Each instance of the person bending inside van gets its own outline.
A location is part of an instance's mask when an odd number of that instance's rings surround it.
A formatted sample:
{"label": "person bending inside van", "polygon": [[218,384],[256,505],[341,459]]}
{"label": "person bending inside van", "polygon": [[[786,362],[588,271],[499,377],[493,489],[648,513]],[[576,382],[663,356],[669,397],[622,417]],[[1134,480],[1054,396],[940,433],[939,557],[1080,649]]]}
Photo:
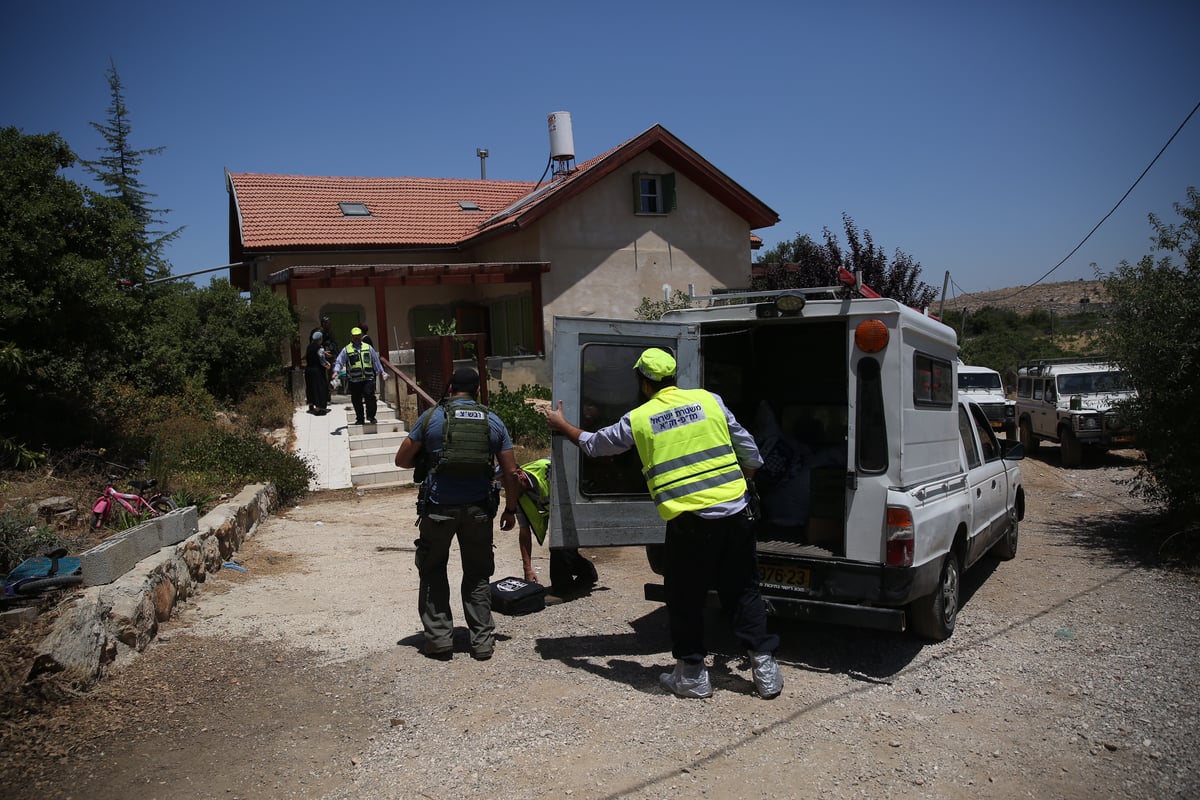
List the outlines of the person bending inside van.
{"label": "person bending inside van", "polygon": [[[549,522],[550,487],[549,482],[550,458],[542,458],[521,465],[516,476],[521,491],[517,504],[518,541],[522,559],[525,580],[536,583],[539,579],[532,565],[532,541],[535,535],[539,544],[544,544]],[[550,568],[551,592],[560,597],[586,591],[598,581],[598,574],[594,564],[574,547],[560,547],[550,549]]]}
{"label": "person bending inside van", "polygon": [[748,513],[747,481],[763,463],[752,436],[741,426],[719,396],[702,389],[681,389],[676,386],[676,359],[659,348],[646,349],[633,366],[645,402],[614,423],[591,434],[571,424],[564,418],[561,401],[545,413],[551,429],[568,437],[587,456],[610,456],[636,448],[641,459],[649,491],[666,526],[664,553],[664,580],[673,654],[677,661],[673,672],[660,675],[660,685],[680,697],[705,698],[713,694],[706,666],[707,651],[704,639],[704,609],[709,586],[716,587],[724,607],[733,614],[734,634],[749,652],[755,689],[764,700],[780,695],[783,679],[774,655],[780,638],[768,632],[765,605],[758,585],[754,525]]}

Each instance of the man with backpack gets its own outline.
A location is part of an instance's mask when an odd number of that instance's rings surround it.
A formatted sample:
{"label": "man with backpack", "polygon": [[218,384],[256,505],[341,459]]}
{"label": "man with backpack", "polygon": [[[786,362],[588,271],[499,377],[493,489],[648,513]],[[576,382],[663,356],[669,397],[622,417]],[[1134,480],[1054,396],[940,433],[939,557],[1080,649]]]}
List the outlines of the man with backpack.
{"label": "man with backpack", "polygon": [[494,649],[494,624],[492,616],[490,578],[494,571],[492,520],[499,508],[491,489],[495,465],[498,460],[505,501],[500,527],[504,531],[513,530],[519,490],[516,479],[517,468],[510,435],[500,417],[476,401],[480,375],[469,366],[455,369],[448,388],[449,397],[420,416],[394,458],[400,468],[415,468],[414,479],[421,483],[418,495],[419,537],[416,541],[415,563],[419,574],[418,610],[426,636],[421,653],[443,661],[453,657],[453,625],[447,569],[452,539],[458,538],[463,573],[460,590],[472,658],[483,661],[492,657]]}

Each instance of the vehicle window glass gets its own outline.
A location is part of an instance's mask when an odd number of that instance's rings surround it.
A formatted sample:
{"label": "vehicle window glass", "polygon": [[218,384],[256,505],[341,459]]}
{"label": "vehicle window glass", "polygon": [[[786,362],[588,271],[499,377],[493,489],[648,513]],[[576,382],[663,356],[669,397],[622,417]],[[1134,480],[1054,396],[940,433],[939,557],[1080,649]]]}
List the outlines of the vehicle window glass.
{"label": "vehicle window glass", "polygon": [[1044,380],[1037,380],[1033,382],[1032,393],[1032,398],[1035,400],[1041,400],[1043,396],[1043,390]]}
{"label": "vehicle window glass", "polygon": [[958,385],[961,390],[992,390],[1001,391],[1001,386],[1000,375],[991,373],[966,373],[960,372],[958,376]]}
{"label": "vehicle window glass", "polygon": [[971,469],[979,466],[981,462],[972,434],[972,430],[973,426],[964,407],[960,406],[959,410],[958,427],[960,436],[966,456],[968,469]]}
{"label": "vehicle window glass", "polygon": [[1028,378],[1019,378],[1017,388],[1017,396],[1027,398],[1031,397],[1032,391],[1032,381]]}
{"label": "vehicle window glass", "polygon": [[950,362],[919,353],[914,353],[913,366],[913,381],[914,403],[918,406],[934,406],[949,407],[953,401],[952,366]]}
{"label": "vehicle window glass", "polygon": [[998,459],[1001,455],[1001,449],[985,413],[979,407],[971,407],[971,413],[983,453],[983,459],[988,462]]}
{"label": "vehicle window glass", "polygon": [[858,468],[865,472],[885,472],[888,465],[888,447],[880,364],[875,358],[862,358],[858,364],[857,397],[857,454]]}
{"label": "vehicle window glass", "polygon": [[[642,344],[587,343],[580,350],[581,365],[580,408],[579,427],[586,431],[594,431],[617,422],[622,415],[643,402],[632,366],[644,348]],[[648,495],[640,459],[634,448],[617,456],[600,458],[581,458],[579,472],[579,492],[586,496],[609,495]]]}
{"label": "vehicle window glass", "polygon": [[1050,379],[1045,382],[1045,391],[1044,398],[1046,402],[1055,402],[1057,396],[1054,379]]}

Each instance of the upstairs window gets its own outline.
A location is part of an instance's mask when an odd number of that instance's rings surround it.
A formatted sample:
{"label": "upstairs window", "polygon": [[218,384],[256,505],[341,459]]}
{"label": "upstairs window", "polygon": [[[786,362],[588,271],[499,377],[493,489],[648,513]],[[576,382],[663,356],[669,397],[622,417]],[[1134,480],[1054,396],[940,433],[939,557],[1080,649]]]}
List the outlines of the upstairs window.
{"label": "upstairs window", "polygon": [[676,209],[675,173],[662,174],[634,173],[634,214],[665,214]]}

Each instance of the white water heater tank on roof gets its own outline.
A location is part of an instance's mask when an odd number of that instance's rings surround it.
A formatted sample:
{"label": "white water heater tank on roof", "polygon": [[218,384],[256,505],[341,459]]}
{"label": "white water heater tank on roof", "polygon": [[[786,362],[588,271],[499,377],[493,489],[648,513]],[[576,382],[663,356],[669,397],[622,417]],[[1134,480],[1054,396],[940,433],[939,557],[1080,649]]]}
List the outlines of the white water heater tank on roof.
{"label": "white water heater tank on roof", "polygon": [[548,114],[548,126],[550,141],[551,159],[558,161],[572,161],[575,156],[570,112],[561,111]]}

